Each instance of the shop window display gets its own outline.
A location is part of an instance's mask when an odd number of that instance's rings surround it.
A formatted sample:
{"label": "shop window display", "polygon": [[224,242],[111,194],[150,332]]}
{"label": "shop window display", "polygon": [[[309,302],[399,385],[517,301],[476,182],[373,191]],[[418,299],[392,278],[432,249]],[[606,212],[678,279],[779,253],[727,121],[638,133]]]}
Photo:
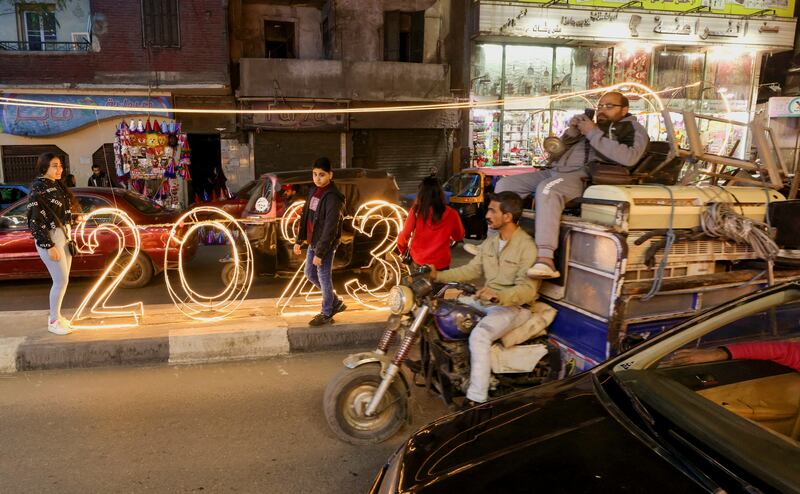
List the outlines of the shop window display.
{"label": "shop window display", "polygon": [[472,137],[473,141],[471,162],[473,166],[479,167],[496,165],[499,161],[500,120],[501,112],[492,110],[473,109],[471,113],[471,117]]}
{"label": "shop window display", "polygon": [[699,84],[687,87],[701,81],[703,77],[704,53],[700,52],[683,52],[663,50],[659,50],[653,58],[654,68],[654,76],[653,87],[655,91],[662,91],[672,88],[681,88],[674,91],[661,93],[664,100],[670,102],[669,107],[690,110],[695,109],[702,89]]}
{"label": "shop window display", "polygon": [[[590,76],[592,68],[593,56],[593,49],[585,48],[556,47],[555,68],[553,82],[553,93],[568,93],[576,91],[583,91],[590,87]],[[599,50],[602,52],[606,52],[600,65],[607,69],[607,50]],[[605,79],[605,72],[597,75],[601,80]]]}
{"label": "shop window display", "polygon": [[532,161],[532,151],[535,152],[532,137],[532,128],[534,114],[543,113],[547,110],[535,112],[529,111],[506,111],[504,115],[503,130],[503,146],[502,161],[517,165],[531,165]]}
{"label": "shop window display", "polygon": [[472,95],[478,99],[497,99],[501,96],[502,73],[503,45],[481,44],[476,46],[473,52],[472,63],[471,89]]}
{"label": "shop window display", "polygon": [[614,83],[629,82],[635,82],[648,85],[650,76],[650,67],[652,60],[652,53],[649,48],[627,47],[623,45],[617,49],[614,54]]}
{"label": "shop window display", "polygon": [[551,94],[553,81],[552,73],[553,67],[553,47],[507,45],[506,50],[505,81],[505,97],[516,96],[534,96]]}

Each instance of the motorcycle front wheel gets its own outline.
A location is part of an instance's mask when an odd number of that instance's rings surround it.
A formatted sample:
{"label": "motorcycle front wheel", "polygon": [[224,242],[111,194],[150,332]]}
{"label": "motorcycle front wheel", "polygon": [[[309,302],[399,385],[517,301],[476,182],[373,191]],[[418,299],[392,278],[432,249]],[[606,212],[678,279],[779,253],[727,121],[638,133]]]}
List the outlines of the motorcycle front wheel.
{"label": "motorcycle front wheel", "polygon": [[377,363],[371,363],[352,368],[343,368],[326,387],[323,400],[323,407],[326,420],[333,433],[341,440],[356,445],[365,445],[383,442],[400,430],[407,418],[408,390],[399,377],[391,384],[373,416],[365,416],[365,411],[382,379],[380,374],[381,366]]}

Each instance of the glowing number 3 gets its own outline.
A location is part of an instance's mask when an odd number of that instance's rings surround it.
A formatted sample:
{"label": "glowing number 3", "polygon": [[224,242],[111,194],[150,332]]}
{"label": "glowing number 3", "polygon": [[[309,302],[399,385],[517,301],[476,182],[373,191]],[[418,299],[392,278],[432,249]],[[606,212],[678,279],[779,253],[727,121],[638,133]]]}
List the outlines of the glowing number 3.
{"label": "glowing number 3", "polygon": [[[374,200],[361,205],[353,218],[352,225],[354,229],[370,237],[378,238],[383,235],[379,243],[370,251],[371,259],[368,268],[379,266],[381,275],[376,287],[370,288],[362,284],[356,279],[352,279],[345,284],[345,291],[359,303],[369,308],[379,309],[384,307],[388,289],[398,284],[406,268],[394,252],[397,245],[397,237],[402,229],[408,214],[405,210],[400,207],[381,200]],[[363,294],[382,303],[375,305],[362,298]]]}
{"label": "glowing number 3", "polygon": [[[165,248],[165,278],[170,296],[178,309],[190,318],[207,321],[222,319],[234,311],[245,298],[253,280],[252,250],[245,231],[231,215],[217,208],[199,207],[185,214],[172,226]],[[109,232],[117,238],[118,244],[115,257],[83,300],[70,322],[75,329],[92,329],[130,327],[138,326],[140,318],[144,317],[144,308],[142,302],[121,306],[108,306],[107,302],[136,261],[141,249],[141,239],[138,227],[126,213],[116,208],[103,208],[88,213],[76,229],[76,244],[80,253],[93,254],[100,244],[99,235],[104,232]],[[209,226],[221,230],[228,239],[233,250],[234,275],[223,291],[214,295],[203,295],[192,290],[185,277],[183,269],[183,249],[187,241],[196,241],[195,230]],[[172,247],[178,248],[177,268],[180,282],[178,287],[173,286],[169,274],[170,265],[168,257]],[[126,318],[125,322],[116,321],[110,324],[89,324],[81,322],[105,317],[117,319]],[[87,229],[87,225],[96,217],[110,217],[114,220],[100,222],[96,228]],[[118,273],[111,274],[125,252],[131,254]],[[227,224],[233,224],[245,246],[242,250]],[[190,225],[186,230],[183,225]]]}

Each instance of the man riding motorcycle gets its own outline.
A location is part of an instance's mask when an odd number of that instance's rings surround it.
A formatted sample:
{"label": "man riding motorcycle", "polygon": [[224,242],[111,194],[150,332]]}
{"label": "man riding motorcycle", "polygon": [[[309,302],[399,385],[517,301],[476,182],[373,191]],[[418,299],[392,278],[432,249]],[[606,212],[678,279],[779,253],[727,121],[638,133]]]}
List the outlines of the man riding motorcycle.
{"label": "man riding motorcycle", "polygon": [[465,266],[439,272],[431,265],[430,279],[440,282],[466,282],[484,277],[485,285],[471,297],[463,297],[459,300],[486,313],[469,335],[470,360],[470,381],[464,406],[468,407],[487,401],[491,372],[491,344],[502,337],[530,317],[530,310],[521,306],[533,303],[537,298],[540,281],[529,278],[527,272],[537,259],[537,248],[534,240],[517,225],[523,213],[523,200],[516,194],[508,191],[492,195],[486,214],[487,226],[497,232],[481,244],[475,257]]}

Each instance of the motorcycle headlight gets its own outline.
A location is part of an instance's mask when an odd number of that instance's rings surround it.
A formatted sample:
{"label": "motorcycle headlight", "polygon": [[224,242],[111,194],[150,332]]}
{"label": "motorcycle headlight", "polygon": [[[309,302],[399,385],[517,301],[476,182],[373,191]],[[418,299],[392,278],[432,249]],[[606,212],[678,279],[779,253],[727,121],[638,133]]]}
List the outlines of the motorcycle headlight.
{"label": "motorcycle headlight", "polygon": [[413,309],[414,299],[412,290],[410,288],[403,285],[398,285],[390,289],[387,300],[387,304],[392,314],[399,315],[408,313]]}

